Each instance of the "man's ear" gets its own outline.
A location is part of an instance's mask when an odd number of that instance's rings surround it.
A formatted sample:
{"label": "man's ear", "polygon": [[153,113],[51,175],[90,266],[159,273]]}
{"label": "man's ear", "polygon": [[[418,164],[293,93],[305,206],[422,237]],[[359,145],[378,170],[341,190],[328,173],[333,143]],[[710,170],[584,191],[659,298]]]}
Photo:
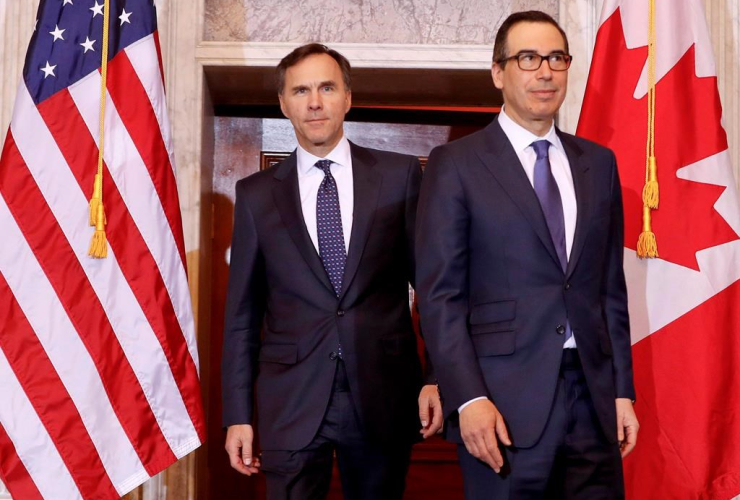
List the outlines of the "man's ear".
{"label": "man's ear", "polygon": [[491,72],[492,80],[496,88],[500,90],[503,89],[503,73],[504,69],[500,65],[499,63],[493,63],[492,65]]}
{"label": "man's ear", "polygon": [[347,90],[349,91],[346,91],[345,102],[346,102],[345,109],[345,115],[351,109],[351,105],[352,97],[351,90]]}
{"label": "man's ear", "polygon": [[285,111],[285,107],[283,99],[282,93],[279,93],[278,95],[280,106],[281,111],[283,115],[287,118],[289,118]]}

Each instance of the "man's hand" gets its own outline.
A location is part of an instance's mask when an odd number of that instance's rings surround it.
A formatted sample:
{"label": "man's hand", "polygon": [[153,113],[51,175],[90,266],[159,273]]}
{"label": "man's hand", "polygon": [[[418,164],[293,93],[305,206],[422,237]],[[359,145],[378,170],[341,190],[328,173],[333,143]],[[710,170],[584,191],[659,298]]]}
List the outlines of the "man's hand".
{"label": "man's hand", "polygon": [[259,472],[260,463],[259,458],[253,457],[253,441],[254,435],[252,426],[247,424],[228,426],[225,444],[226,453],[228,453],[231,466],[239,472],[248,476]]}
{"label": "man's hand", "polygon": [[498,446],[497,439],[505,446],[510,446],[511,444],[503,417],[491,401],[487,399],[483,399],[472,402],[460,411],[459,419],[462,438],[467,449],[470,454],[486,463],[498,474],[504,463],[503,456]]}
{"label": "man's hand", "polygon": [[626,398],[616,398],[616,404],[617,426],[617,435],[620,445],[620,449],[622,458],[626,457],[634,448],[636,444],[639,428],[639,424],[631,400]]}
{"label": "man's hand", "polygon": [[424,439],[426,439],[442,431],[443,417],[442,407],[438,389],[436,385],[426,385],[421,389],[418,401],[419,407],[419,416],[422,427],[420,431]]}

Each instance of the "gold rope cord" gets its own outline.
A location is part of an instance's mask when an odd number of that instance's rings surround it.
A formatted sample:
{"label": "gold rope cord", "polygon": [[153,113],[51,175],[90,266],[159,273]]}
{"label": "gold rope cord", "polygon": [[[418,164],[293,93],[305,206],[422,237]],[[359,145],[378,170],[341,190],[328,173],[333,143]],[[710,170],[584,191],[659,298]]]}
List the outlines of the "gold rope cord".
{"label": "gold rope cord", "polygon": [[94,258],[107,258],[107,242],[105,228],[107,223],[103,203],[103,162],[104,144],[105,110],[107,82],[108,51],[109,39],[110,0],[104,0],[101,77],[99,148],[97,172],[95,176],[93,195],[89,204],[90,209],[89,220],[91,226],[96,226],[89,249],[88,255]]}
{"label": "gold rope cord", "polygon": [[659,200],[659,192],[657,176],[657,162],[655,156],[655,102],[656,98],[655,83],[656,40],[655,19],[655,0],[649,0],[648,31],[648,91],[647,95],[648,113],[648,120],[646,154],[646,166],[645,183],[642,194],[643,206],[643,226],[637,242],[637,255],[641,258],[654,258],[658,257],[656,236],[652,230],[651,221],[651,211],[658,208]]}

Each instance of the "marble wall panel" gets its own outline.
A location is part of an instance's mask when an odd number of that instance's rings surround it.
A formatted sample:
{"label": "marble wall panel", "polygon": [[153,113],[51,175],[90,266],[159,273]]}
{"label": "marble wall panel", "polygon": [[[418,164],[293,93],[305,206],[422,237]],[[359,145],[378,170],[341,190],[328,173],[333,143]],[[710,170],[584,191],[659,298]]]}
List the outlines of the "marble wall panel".
{"label": "marble wall panel", "polygon": [[2,76],[0,83],[0,144],[4,139],[6,130],[10,120],[17,89],[21,78],[26,50],[31,36],[33,32],[39,0],[0,0],[0,72]]}
{"label": "marble wall panel", "polygon": [[723,107],[723,124],[728,134],[728,140],[731,159],[735,170],[736,179],[740,186],[740,34],[740,1],[734,0],[704,0],[704,4],[715,56],[720,97]]}
{"label": "marble wall panel", "polygon": [[204,39],[210,41],[291,42],[324,41],[350,43],[456,44],[492,44],[496,29],[510,12],[525,9],[539,9],[558,17],[558,0],[318,0],[303,2],[291,0],[206,0]]}

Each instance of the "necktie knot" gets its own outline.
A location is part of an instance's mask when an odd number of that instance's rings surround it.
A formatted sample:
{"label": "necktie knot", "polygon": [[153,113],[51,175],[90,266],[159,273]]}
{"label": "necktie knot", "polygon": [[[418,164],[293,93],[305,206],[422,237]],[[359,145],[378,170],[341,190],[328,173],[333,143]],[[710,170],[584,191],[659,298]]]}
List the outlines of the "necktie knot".
{"label": "necktie knot", "polygon": [[548,158],[549,149],[550,143],[548,140],[541,140],[533,142],[531,145],[536,153],[537,159]]}
{"label": "necktie knot", "polygon": [[315,167],[316,167],[323,171],[325,175],[329,175],[330,173],[330,167],[333,161],[329,160],[323,159],[316,162]]}

